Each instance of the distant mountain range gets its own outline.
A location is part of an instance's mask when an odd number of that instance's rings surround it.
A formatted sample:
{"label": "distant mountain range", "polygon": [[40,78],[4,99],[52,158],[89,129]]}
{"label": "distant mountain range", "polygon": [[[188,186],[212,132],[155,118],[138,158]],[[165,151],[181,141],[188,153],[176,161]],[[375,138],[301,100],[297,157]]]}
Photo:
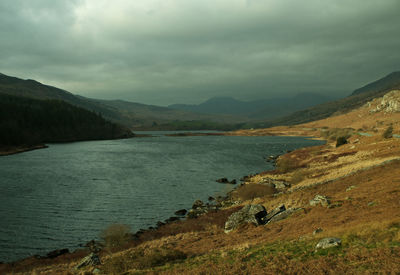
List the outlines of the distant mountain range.
{"label": "distant mountain range", "polygon": [[217,115],[198,114],[190,112],[172,109],[165,107],[154,106],[120,100],[102,100],[83,97],[58,88],[42,84],[34,80],[25,80],[1,74],[0,75],[0,94],[5,94],[43,100],[46,99],[53,99],[62,100],[73,105],[80,107],[99,113],[104,117],[112,121],[126,126],[132,129],[144,129],[151,128],[155,129],[161,125],[168,125],[172,122],[177,121],[203,121],[205,126],[210,122],[223,124],[241,121],[244,121],[238,117],[234,117],[227,115]]}
{"label": "distant mountain range", "polygon": [[202,129],[213,130],[228,130],[242,128],[268,127],[278,125],[290,125],[307,122],[328,117],[333,114],[346,112],[362,105],[374,98],[380,96],[393,89],[400,89],[400,72],[393,72],[385,77],[356,90],[348,97],[336,100],[331,97],[313,93],[302,93],[295,96],[261,100],[247,101],[242,101],[229,97],[215,97],[197,105],[175,104],[168,107],[162,107],[119,100],[99,100],[76,95],[58,88],[42,84],[34,80],[25,80],[5,75],[0,73],[0,94],[16,96],[42,100],[51,99],[61,100],[71,104],[94,112],[109,120],[137,130],[198,130]]}
{"label": "distant mountain range", "polygon": [[248,101],[240,101],[230,97],[214,97],[198,105],[194,105],[178,104],[170,105],[167,107],[174,109],[187,111],[206,114],[214,114],[237,115],[244,116],[249,120],[271,119],[283,116],[305,108],[333,100],[334,98],[319,94],[313,93],[302,93],[291,97],[287,97],[267,99]]}

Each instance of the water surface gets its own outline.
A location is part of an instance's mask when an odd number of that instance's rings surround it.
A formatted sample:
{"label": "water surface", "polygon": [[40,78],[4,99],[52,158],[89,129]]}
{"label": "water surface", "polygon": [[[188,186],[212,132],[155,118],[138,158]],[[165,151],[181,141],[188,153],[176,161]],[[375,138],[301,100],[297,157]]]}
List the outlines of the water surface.
{"label": "water surface", "polygon": [[271,165],[264,160],[265,156],[281,154],[288,150],[318,144],[322,142],[295,137],[241,137],[219,136],[181,137],[167,137],[159,135],[151,138],[138,138],[122,140],[81,142],[64,144],[51,144],[48,149],[37,150],[0,158],[0,261],[10,261],[37,254],[43,254],[54,249],[65,248],[75,249],[80,244],[97,237],[102,229],[113,223],[121,223],[130,225],[133,232],[153,225],[158,221],[171,217],[176,209],[190,208],[194,200],[199,199],[205,200],[210,196],[223,195],[233,187],[215,182],[217,178],[226,177],[237,180],[242,176],[271,169]]}

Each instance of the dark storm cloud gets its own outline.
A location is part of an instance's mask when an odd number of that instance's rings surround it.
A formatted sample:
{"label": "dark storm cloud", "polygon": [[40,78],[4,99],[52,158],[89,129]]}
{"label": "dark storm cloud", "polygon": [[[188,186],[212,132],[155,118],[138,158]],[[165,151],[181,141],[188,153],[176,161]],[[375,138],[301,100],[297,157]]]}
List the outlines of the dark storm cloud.
{"label": "dark storm cloud", "polygon": [[72,92],[94,97],[121,98],[148,103],[164,104],[201,101],[213,96],[228,95],[243,99],[266,98],[277,95],[311,91],[331,94],[347,92],[395,70],[399,70],[400,48],[398,11],[400,7],[400,1],[344,0],[323,1],[319,0],[300,1],[296,0],[141,0],[134,1],[122,0],[111,1],[99,0],[54,1],[50,0],[24,1],[6,0],[0,2],[0,69],[3,73],[32,78],[64,88]]}

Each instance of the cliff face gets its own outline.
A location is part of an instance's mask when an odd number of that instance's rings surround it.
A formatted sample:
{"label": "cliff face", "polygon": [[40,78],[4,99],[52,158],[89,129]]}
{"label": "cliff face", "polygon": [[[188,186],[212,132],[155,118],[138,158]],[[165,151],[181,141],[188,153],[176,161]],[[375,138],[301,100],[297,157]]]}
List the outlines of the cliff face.
{"label": "cliff face", "polygon": [[400,90],[393,90],[385,95],[381,98],[379,98],[367,103],[367,107],[370,108],[370,113],[384,112],[385,113],[393,113],[400,112]]}

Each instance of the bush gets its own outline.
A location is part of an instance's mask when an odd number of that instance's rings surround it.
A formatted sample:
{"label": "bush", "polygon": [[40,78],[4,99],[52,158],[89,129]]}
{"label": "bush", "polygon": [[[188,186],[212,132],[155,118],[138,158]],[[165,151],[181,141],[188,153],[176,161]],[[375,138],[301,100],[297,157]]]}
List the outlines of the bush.
{"label": "bush", "polygon": [[113,224],[108,227],[100,233],[100,237],[103,241],[106,248],[111,249],[113,249],[121,247],[127,244],[131,239],[130,228],[128,225],[120,224]]}
{"label": "bush", "polygon": [[340,137],[338,137],[336,141],[336,147],[339,147],[340,146],[348,143],[346,137],[342,136]]}
{"label": "bush", "polygon": [[385,131],[382,136],[384,137],[382,138],[389,139],[387,138],[392,138],[393,134],[393,126],[390,125]]}
{"label": "bush", "polygon": [[322,137],[332,141],[336,140],[340,137],[345,137],[346,139],[350,137],[350,136],[354,134],[354,129],[350,128],[332,128],[334,129],[325,130],[320,132],[321,136]]}
{"label": "bush", "polygon": [[276,161],[276,166],[278,171],[284,173],[289,172],[297,168],[298,168],[298,166],[295,160],[288,158],[279,158],[277,162]]}
{"label": "bush", "polygon": [[262,197],[276,193],[276,189],[268,185],[258,184],[247,184],[242,186],[236,190],[235,195],[241,200],[251,200],[255,198]]}

